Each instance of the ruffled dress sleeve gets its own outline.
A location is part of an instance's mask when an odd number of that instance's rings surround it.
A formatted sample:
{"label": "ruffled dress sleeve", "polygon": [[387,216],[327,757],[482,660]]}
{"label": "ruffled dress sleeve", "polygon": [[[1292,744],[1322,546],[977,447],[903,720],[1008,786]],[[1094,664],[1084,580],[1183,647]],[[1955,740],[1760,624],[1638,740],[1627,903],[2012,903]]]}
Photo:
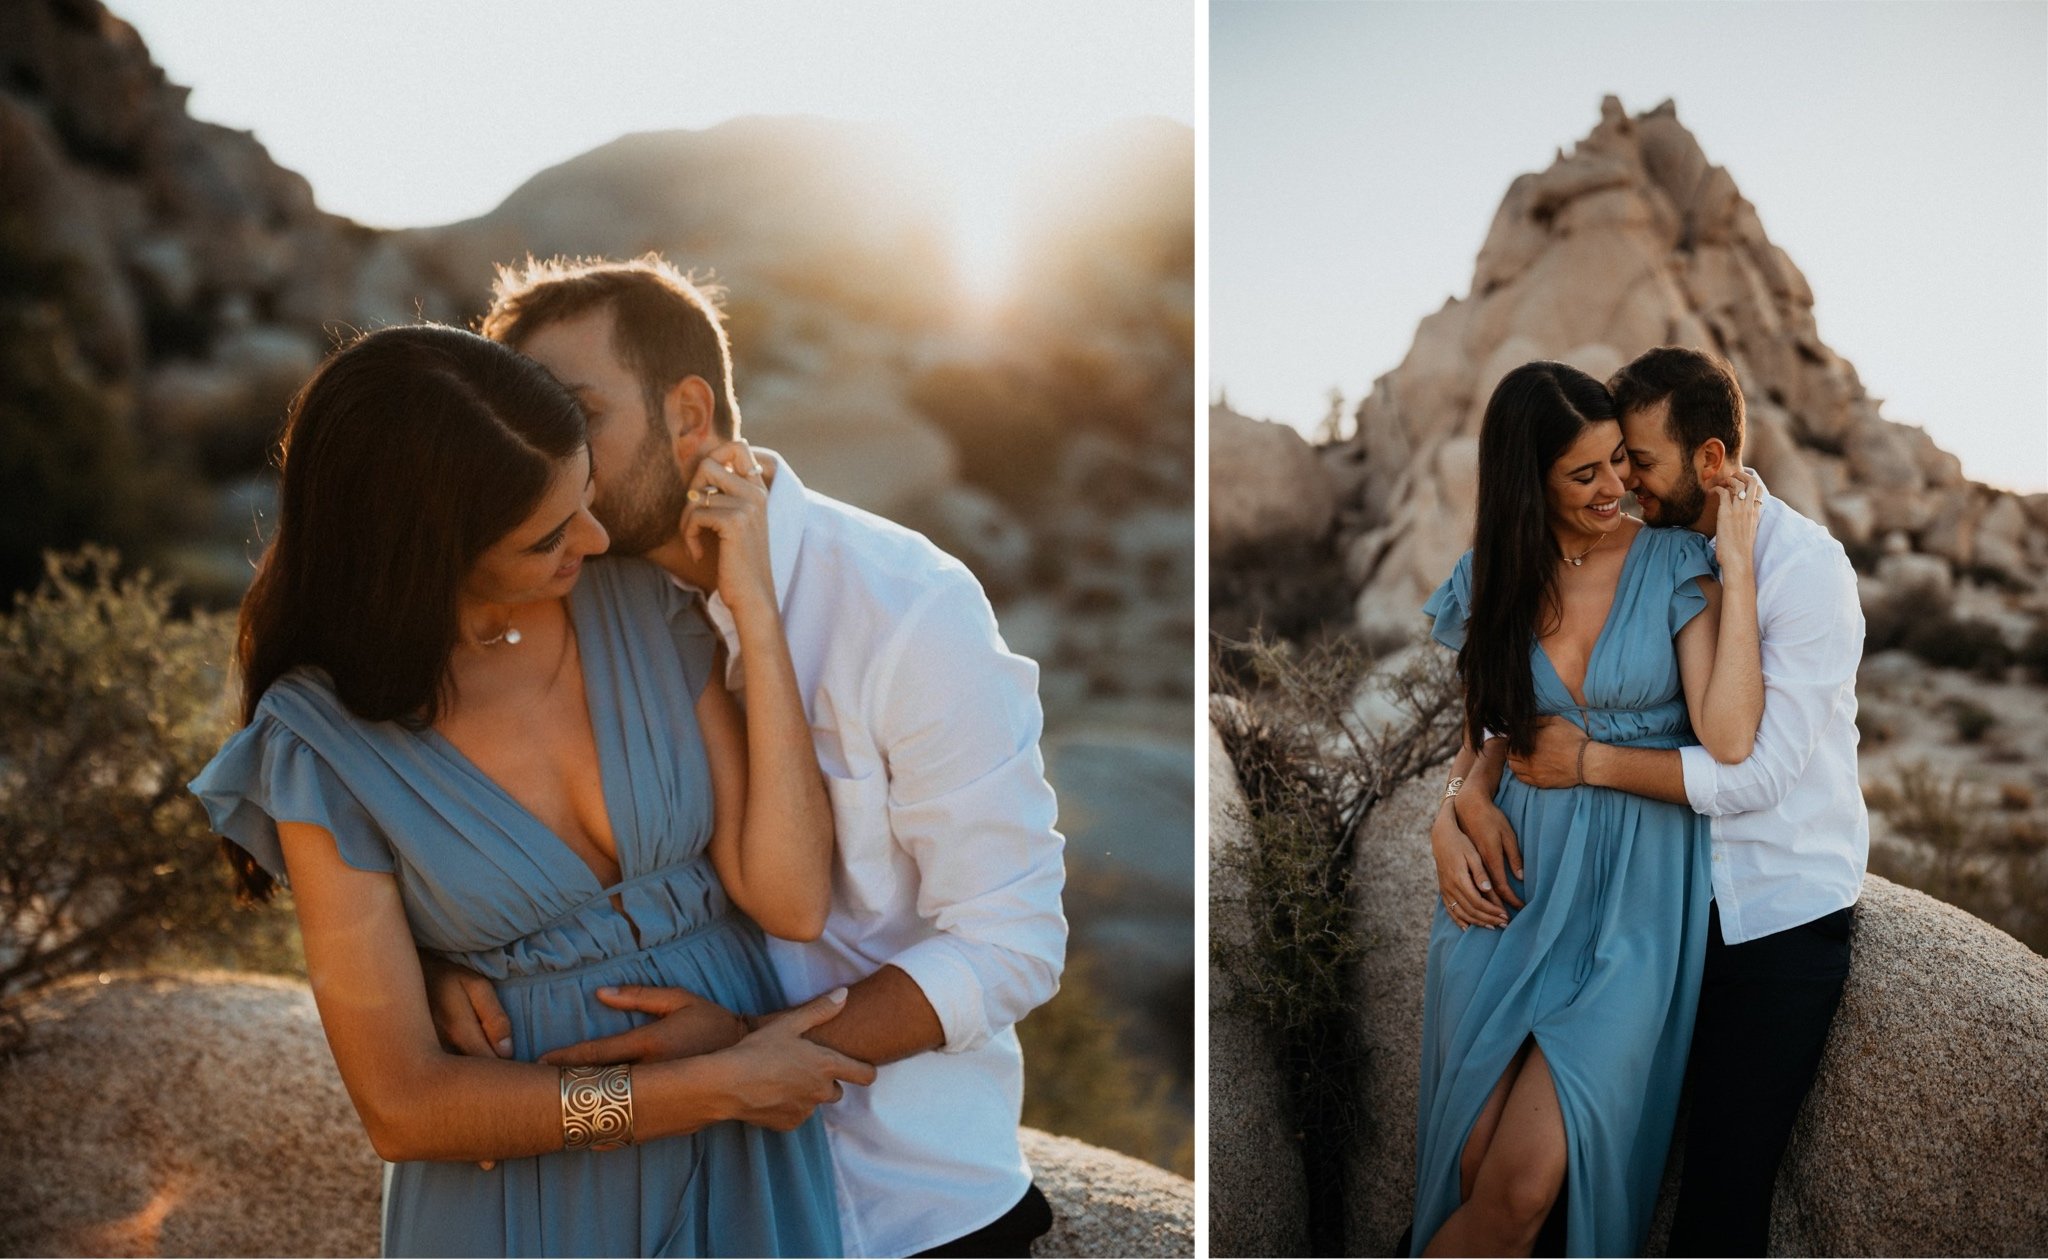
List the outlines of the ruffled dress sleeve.
{"label": "ruffled dress sleeve", "polygon": [[1707,596],[1700,590],[1697,580],[1702,577],[1718,579],[1718,572],[1712,547],[1706,537],[1690,529],[1669,529],[1658,531],[1666,536],[1664,549],[1670,579],[1669,630],[1672,637],[1708,606]]}
{"label": "ruffled dress sleeve", "polygon": [[[278,880],[287,876],[277,826],[281,821],[318,825],[332,834],[340,856],[348,865],[364,871],[391,873],[395,864],[388,842],[364,806],[327,759],[293,727],[281,711],[290,708],[281,698],[266,694],[252,722],[234,734],[188,787],[204,805],[214,830],[241,847]],[[281,681],[272,691],[289,686]]]}
{"label": "ruffled dress sleeve", "polygon": [[1464,645],[1471,604],[1471,574],[1472,554],[1468,550],[1458,561],[1450,577],[1444,581],[1424,604],[1422,613],[1431,619],[1431,637],[1442,645],[1460,651]]}

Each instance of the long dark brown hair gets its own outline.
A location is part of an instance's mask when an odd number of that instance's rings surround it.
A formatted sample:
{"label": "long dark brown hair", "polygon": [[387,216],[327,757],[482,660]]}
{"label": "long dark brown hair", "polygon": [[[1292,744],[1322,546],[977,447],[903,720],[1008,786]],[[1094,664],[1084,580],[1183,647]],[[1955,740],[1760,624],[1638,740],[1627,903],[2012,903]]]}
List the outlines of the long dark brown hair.
{"label": "long dark brown hair", "polygon": [[[461,583],[481,555],[534,511],[560,464],[587,444],[585,420],[575,400],[544,368],[505,346],[456,328],[421,324],[369,332],[334,353],[317,369],[291,404],[280,448],[281,479],[276,530],[241,608],[236,653],[245,725],[268,688],[292,668],[322,669],[340,700],[359,718],[425,728],[442,711],[449,659],[459,639],[458,598]],[[240,847],[222,840],[242,894],[261,901],[271,893],[272,877]]]}
{"label": "long dark brown hair", "polygon": [[1477,512],[1472,553],[1471,611],[1464,645],[1456,660],[1464,686],[1466,731],[1476,749],[1485,730],[1506,736],[1515,752],[1531,751],[1537,712],[1530,666],[1532,638],[1557,615],[1556,570],[1561,553],[1548,521],[1547,477],[1552,465],[1589,424],[1618,419],[1611,396],[1600,382],[1569,365],[1536,361],[1509,372],[1495,388],[1484,415],[1479,438]]}

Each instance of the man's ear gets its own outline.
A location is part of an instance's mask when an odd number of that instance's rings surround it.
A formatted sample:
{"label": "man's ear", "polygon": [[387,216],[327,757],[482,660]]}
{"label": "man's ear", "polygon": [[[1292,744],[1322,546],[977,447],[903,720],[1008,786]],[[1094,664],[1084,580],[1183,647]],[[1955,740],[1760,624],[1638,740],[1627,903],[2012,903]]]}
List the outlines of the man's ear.
{"label": "man's ear", "polygon": [[688,375],[675,382],[663,395],[664,419],[677,460],[684,468],[693,469],[696,461],[718,443],[715,422],[716,400],[710,384],[700,376]]}
{"label": "man's ear", "polygon": [[1709,438],[1698,447],[1695,453],[1695,472],[1702,485],[1710,485],[1729,471],[1725,445],[1717,438]]}

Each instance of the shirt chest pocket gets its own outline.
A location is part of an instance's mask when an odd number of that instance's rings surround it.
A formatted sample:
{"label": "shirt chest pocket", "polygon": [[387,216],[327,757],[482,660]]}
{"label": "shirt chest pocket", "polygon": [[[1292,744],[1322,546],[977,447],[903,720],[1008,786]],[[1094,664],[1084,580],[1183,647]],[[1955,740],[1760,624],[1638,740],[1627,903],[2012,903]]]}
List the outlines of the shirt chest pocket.
{"label": "shirt chest pocket", "polygon": [[887,775],[878,769],[858,778],[826,773],[825,779],[834,819],[836,852],[835,870],[835,902],[856,917],[886,910],[890,892],[898,885],[894,868],[903,856],[896,850],[889,824]]}

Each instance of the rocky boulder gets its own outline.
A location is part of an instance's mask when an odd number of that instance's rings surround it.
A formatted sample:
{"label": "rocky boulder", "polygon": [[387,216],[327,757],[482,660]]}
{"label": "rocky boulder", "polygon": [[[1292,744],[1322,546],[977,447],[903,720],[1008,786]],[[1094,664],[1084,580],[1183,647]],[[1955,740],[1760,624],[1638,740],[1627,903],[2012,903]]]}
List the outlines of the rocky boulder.
{"label": "rocky boulder", "polygon": [[1310,543],[1325,537],[1334,522],[1336,506],[1329,475],[1313,449],[1291,426],[1248,418],[1221,404],[1209,408],[1210,494],[1209,534],[1213,551],[1239,554],[1264,545],[1283,542]]}
{"label": "rocky boulder", "polygon": [[[1372,640],[1417,633],[1413,613],[1469,542],[1474,504],[1473,441],[1491,391],[1506,371],[1534,359],[1562,360],[1600,378],[1657,344],[1688,345],[1718,353],[1733,363],[1748,403],[1751,433],[1746,456],[1779,496],[1859,548],[1892,531],[1961,574],[1987,576],[2024,590],[2048,587],[2048,527],[2013,494],[1967,484],[1958,464],[1921,430],[1886,419],[1851,365],[1819,339],[1810,287],[1786,253],[1772,242],[1728,171],[1711,163],[1670,102],[1632,117],[1610,96],[1594,129],[1546,170],[1521,176],[1509,187],[1478,255],[1469,292],[1422,320],[1402,364],[1378,379],[1357,410],[1356,436],[1322,454],[1347,471],[1337,513],[1360,626]],[[1233,472],[1227,498],[1220,465],[1213,463],[1214,502],[1231,513],[1222,520],[1289,520],[1300,511],[1320,521],[1321,503],[1278,475]]]}
{"label": "rocky boulder", "polygon": [[[1838,1255],[2038,1255],[2048,1248],[2048,1143],[2048,960],[1963,911],[1874,876],[1866,879],[1858,910],[1852,971],[1816,1083],[1780,1172],[1772,1228],[1773,1254]],[[1377,1122],[1357,1152],[1351,1204],[1355,1254],[1388,1254],[1408,1221],[1412,1202],[1416,1096],[1426,942],[1436,893],[1426,831],[1437,802],[1436,779],[1425,774],[1376,807],[1358,838],[1360,917],[1375,946],[1360,977],[1357,1004],[1370,1052],[1360,1082]],[[1667,1221],[1677,1170],[1674,1166],[1658,1219]],[[1662,1238],[1653,1232],[1650,1254],[1661,1254]]]}
{"label": "rocky boulder", "polygon": [[[247,974],[211,973],[85,977],[48,990],[26,1006],[30,1046],[0,1066],[0,1252],[18,1255],[369,1255],[377,1253],[381,1169],[334,1069],[309,991],[303,983]],[[1024,1130],[1026,1152],[1059,1220],[1038,1254],[1063,1256],[1192,1255],[1193,1183],[1140,1161],[1052,1135]]]}
{"label": "rocky boulder", "polygon": [[1209,731],[1209,770],[1212,957],[1209,1034],[1209,1250],[1215,1256],[1289,1256],[1305,1254],[1307,1246],[1307,1187],[1300,1146],[1286,1118],[1291,1111],[1270,1030],[1236,1003],[1235,954],[1251,947],[1253,929],[1242,862],[1250,841],[1248,808],[1235,771],[1213,724]]}

